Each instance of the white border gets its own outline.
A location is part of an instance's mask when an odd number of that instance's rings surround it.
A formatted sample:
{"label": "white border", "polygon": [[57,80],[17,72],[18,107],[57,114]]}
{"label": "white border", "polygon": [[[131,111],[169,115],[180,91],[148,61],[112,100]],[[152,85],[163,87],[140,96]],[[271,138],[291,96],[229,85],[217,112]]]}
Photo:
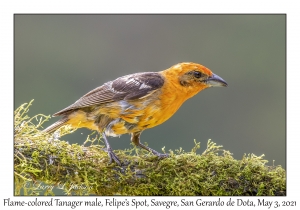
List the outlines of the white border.
{"label": "white border", "polygon": [[[297,200],[297,207],[292,209],[299,208],[300,204],[299,195],[299,166],[300,137],[298,137],[300,104],[299,100],[300,93],[299,84],[300,72],[299,62],[300,48],[299,44],[300,36],[300,28],[299,7],[296,1],[259,1],[255,0],[247,1],[191,1],[187,0],[183,1],[149,1],[61,1],[54,0],[50,1],[12,1],[4,0],[1,4],[1,31],[0,35],[1,61],[0,85],[1,97],[1,117],[0,121],[1,131],[1,176],[0,205],[3,206],[3,198],[9,198],[16,200],[23,200],[27,201],[36,199],[33,197],[13,197],[13,191],[12,184],[13,172],[12,155],[13,147],[12,142],[13,126],[13,14],[16,13],[215,13],[276,13],[287,14],[287,173],[287,197],[262,197],[271,201],[288,201]],[[66,200],[94,200],[94,197],[56,197]],[[212,200],[216,200],[217,197],[188,197],[184,199],[197,200],[195,199]],[[156,200],[177,200],[180,202],[181,197],[155,197]],[[258,198],[243,197],[245,200],[249,199],[256,203]],[[135,198],[125,197],[117,197],[122,200],[128,199],[130,201]],[[112,199],[112,197],[100,197],[104,202],[106,198]],[[222,200],[227,201],[230,197],[221,197]],[[118,209],[131,209],[134,208],[130,206]],[[105,207],[105,209],[116,209],[116,207]],[[190,208],[198,209],[203,207],[195,206]],[[144,200],[144,197],[138,197],[139,200]],[[155,207],[161,209],[167,209],[164,207]],[[257,208],[255,209],[266,209],[266,207]],[[42,197],[42,200],[51,198]],[[14,209],[14,207],[9,207],[9,209]],[[238,199],[236,196],[232,199]],[[84,209],[78,207],[75,209]],[[286,209],[282,207],[279,209]]]}

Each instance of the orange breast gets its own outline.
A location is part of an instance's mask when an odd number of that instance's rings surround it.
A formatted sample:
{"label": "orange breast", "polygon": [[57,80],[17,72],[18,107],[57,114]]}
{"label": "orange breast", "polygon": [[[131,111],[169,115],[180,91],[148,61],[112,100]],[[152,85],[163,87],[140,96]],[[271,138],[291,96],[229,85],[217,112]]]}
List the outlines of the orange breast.
{"label": "orange breast", "polygon": [[177,111],[184,101],[182,98],[178,98],[176,94],[170,92],[166,92],[163,94],[161,94],[154,98],[134,101],[129,102],[134,108],[128,110],[119,116],[122,120],[135,125],[130,129],[126,129],[125,122],[120,122],[113,126],[112,128],[115,133],[119,135],[126,133],[130,133],[140,131],[157,126],[157,125],[161,124],[167,120]]}

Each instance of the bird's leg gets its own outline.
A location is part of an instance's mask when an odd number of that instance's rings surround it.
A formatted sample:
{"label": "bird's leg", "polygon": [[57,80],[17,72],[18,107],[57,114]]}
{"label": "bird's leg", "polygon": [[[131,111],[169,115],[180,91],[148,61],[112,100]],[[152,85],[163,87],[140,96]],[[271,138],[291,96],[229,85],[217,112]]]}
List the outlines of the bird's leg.
{"label": "bird's leg", "polygon": [[167,154],[163,154],[156,151],[146,146],[141,143],[140,142],[140,138],[141,132],[134,132],[136,133],[131,133],[131,140],[135,145],[140,147],[150,152],[152,152],[152,153],[160,158],[165,158],[170,156]]}
{"label": "bird's leg", "polygon": [[102,135],[106,146],[105,151],[107,152],[110,159],[109,164],[113,163],[112,162],[113,159],[120,167],[121,165],[120,160],[118,158],[112,150],[108,141],[106,137],[105,132],[103,132]]}

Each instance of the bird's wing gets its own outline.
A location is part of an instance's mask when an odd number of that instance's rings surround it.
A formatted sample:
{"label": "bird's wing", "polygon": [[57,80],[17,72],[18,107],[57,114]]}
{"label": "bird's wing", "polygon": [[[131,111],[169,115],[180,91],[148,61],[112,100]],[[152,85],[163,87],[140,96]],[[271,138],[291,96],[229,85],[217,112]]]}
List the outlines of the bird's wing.
{"label": "bird's wing", "polygon": [[72,110],[84,107],[88,107],[94,105],[98,105],[116,101],[123,100],[133,100],[141,98],[163,86],[164,82],[163,77],[159,73],[153,72],[147,72],[143,73],[139,73],[128,75],[121,77],[117,78],[117,79],[106,83],[101,86],[94,89],[83,96],[73,104],[58,112],[52,116],[57,116],[62,115],[71,110]]}

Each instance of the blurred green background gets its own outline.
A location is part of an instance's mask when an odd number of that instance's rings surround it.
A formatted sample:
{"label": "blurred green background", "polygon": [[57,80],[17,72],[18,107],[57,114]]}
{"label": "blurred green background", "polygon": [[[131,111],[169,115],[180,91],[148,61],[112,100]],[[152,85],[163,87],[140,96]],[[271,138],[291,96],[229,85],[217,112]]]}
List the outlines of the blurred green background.
{"label": "blurred green background", "polygon": [[[207,140],[211,139],[233,153],[235,158],[241,159],[244,153],[265,154],[270,164],[286,166],[286,127],[285,108],[286,72],[286,15],[280,15],[15,15],[14,65],[15,69],[14,80],[15,108],[35,98],[35,101],[29,112],[30,116],[40,113],[51,115],[71,104],[84,94],[108,81],[127,74],[138,72],[163,70],[179,62],[188,61],[201,63],[226,80],[229,85],[227,88],[210,88],[205,90],[186,102],[173,117],[160,126],[144,131],[141,137],[141,142],[147,142],[150,147],[158,151],[165,146],[166,150],[182,148],[186,151],[190,151],[194,145],[194,139],[201,142],[200,154],[205,148]],[[82,144],[91,130],[79,129],[73,134],[62,137],[68,142]],[[124,135],[119,138],[108,137],[113,149],[131,148],[129,135]],[[49,125],[60,118],[53,118],[44,125]]]}

